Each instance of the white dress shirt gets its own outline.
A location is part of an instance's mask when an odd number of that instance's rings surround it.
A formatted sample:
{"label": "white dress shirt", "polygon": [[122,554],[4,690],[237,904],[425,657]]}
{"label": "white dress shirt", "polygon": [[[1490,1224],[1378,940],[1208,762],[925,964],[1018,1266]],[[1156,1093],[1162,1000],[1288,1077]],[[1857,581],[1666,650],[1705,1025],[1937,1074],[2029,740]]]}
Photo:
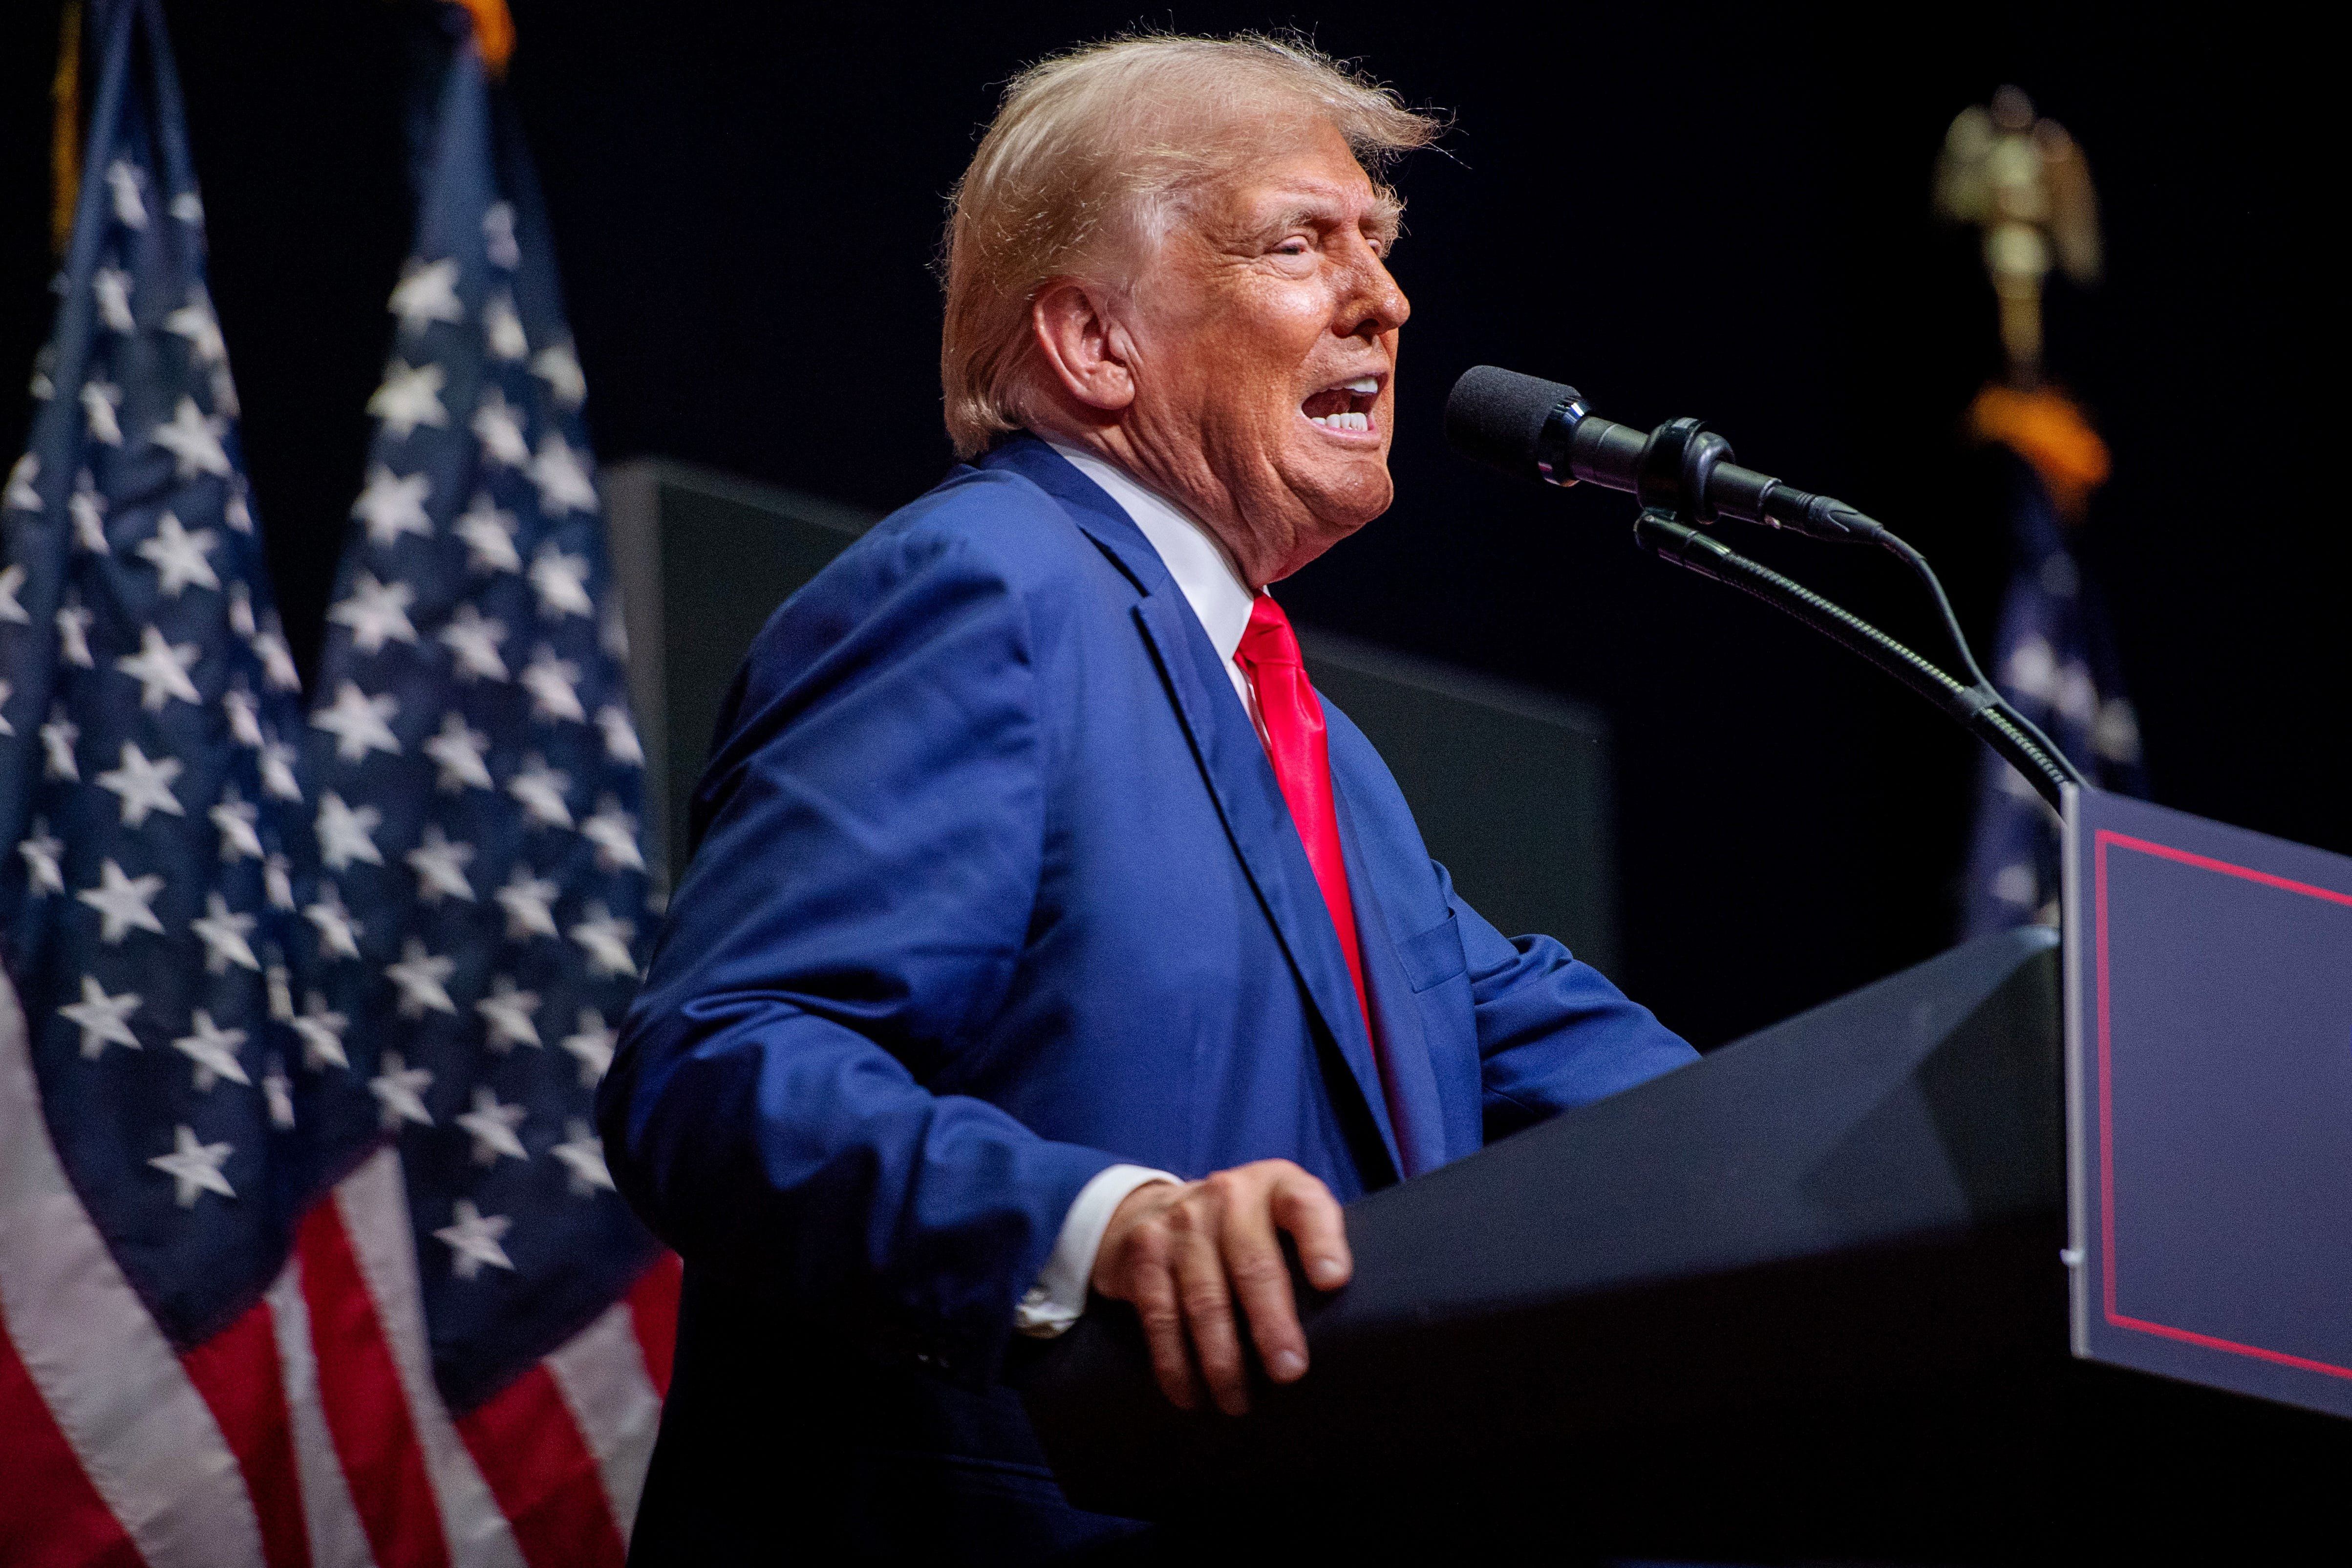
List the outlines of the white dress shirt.
{"label": "white dress shirt", "polygon": [[[1048,444],[1118,502],[1153,546],[1213,646],[1264,743],[1264,729],[1254,689],[1234,658],[1250,619],[1255,597],[1218,539],[1178,506],[1096,455],[1056,440]],[[1015,1327],[1021,1333],[1044,1339],[1057,1336],[1076,1322],[1085,1308],[1094,1263],[1109,1219],[1120,1203],[1140,1185],[1181,1179],[1163,1171],[1118,1163],[1104,1170],[1086,1185],[1073,1203],[1044,1268],[1015,1310]]]}

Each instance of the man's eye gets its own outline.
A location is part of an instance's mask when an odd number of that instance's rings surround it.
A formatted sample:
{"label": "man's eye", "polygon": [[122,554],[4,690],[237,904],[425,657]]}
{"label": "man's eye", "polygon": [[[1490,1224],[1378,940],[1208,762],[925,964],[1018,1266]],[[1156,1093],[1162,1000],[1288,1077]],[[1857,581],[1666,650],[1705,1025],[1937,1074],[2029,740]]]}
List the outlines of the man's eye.
{"label": "man's eye", "polygon": [[1301,238],[1294,238],[1282,242],[1276,253],[1285,255],[1304,255],[1308,253],[1309,247],[1307,241]]}

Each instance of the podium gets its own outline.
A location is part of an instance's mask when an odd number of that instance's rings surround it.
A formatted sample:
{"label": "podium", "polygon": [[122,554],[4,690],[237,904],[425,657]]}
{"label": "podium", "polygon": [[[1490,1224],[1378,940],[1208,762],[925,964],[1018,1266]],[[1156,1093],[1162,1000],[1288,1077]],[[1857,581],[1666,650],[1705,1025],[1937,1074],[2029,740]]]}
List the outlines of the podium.
{"label": "podium", "polygon": [[1699,1062],[1348,1206],[1356,1279],[1328,1300],[1300,1289],[1313,1366],[1297,1385],[1259,1384],[1248,1417],[1179,1413],[1157,1393],[1132,1315],[1104,1302],[1022,1374],[1024,1397],[1066,1492],[1076,1505],[1229,1538],[1513,1552],[1533,1527],[1561,1550],[1652,1555],[2013,1558],[2173,1550],[2193,1531],[2242,1542],[2328,1519],[2352,1465],[2352,1422],[2237,1393],[2077,1356],[2070,1344],[2070,1283],[2085,1259],[2069,1242],[2067,1050],[2058,934],[2031,928],[1985,938],[1712,1053]]}

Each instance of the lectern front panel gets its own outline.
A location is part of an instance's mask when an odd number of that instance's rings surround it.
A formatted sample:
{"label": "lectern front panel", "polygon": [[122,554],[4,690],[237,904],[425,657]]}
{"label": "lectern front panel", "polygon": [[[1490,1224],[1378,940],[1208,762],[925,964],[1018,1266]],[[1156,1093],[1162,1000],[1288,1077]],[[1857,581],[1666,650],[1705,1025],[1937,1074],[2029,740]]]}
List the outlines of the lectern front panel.
{"label": "lectern front panel", "polygon": [[2352,1416],[2352,859],[2120,797],[2084,790],[2070,795],[2066,825],[2070,1199],[2073,1323],[2076,1354],[2261,1397]]}

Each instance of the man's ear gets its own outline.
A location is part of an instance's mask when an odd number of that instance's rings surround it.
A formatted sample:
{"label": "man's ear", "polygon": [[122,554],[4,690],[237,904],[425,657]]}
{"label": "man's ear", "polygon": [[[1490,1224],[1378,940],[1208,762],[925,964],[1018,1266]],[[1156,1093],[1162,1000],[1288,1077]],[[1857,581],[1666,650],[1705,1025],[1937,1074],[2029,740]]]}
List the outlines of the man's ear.
{"label": "man's ear", "polygon": [[1108,314],[1107,296],[1097,288],[1066,277],[1049,282],[1035,295],[1031,307],[1032,331],[1041,356],[1062,392],[1091,410],[1115,415],[1131,405],[1137,393],[1129,357],[1131,342]]}

